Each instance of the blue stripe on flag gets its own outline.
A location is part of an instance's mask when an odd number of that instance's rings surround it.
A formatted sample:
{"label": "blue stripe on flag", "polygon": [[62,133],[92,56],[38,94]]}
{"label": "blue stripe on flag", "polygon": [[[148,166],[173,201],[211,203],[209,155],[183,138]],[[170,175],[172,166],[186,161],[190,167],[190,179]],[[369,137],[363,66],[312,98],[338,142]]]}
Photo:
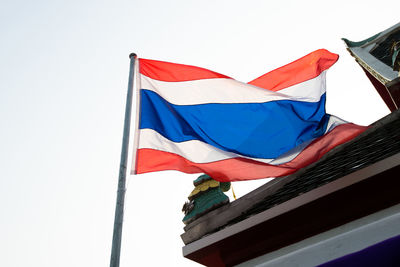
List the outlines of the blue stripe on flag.
{"label": "blue stripe on flag", "polygon": [[321,136],[325,131],[329,115],[325,114],[325,93],[318,102],[306,102],[286,100],[273,101],[264,103],[203,104],[197,105],[175,105],[168,102],[153,91],[141,89],[141,96],[140,129],[153,129],[171,141],[180,142],[191,140],[199,140],[224,150],[255,158],[275,158],[305,141]]}

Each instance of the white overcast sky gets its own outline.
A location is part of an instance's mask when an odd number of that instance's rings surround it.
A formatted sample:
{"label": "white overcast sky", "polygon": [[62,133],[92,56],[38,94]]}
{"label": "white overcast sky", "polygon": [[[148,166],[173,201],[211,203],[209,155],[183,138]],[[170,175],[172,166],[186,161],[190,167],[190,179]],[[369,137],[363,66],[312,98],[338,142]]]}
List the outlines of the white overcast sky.
{"label": "white overcast sky", "polygon": [[[366,38],[399,22],[399,1],[265,1],[179,0],[164,1],[144,0],[112,1],[38,0],[34,1],[0,0],[0,217],[0,266],[15,267],[38,266],[43,267],[108,266],[110,255],[129,63],[128,55],[133,51],[140,57],[169,61],[205,67],[245,82],[292,61],[316,49],[325,48],[340,55],[339,61],[327,72],[327,111],[346,120],[367,125],[388,114],[388,110],[360,68],[346,50],[341,37],[357,41]],[[197,266],[181,254],[183,228],[181,208],[193,187],[192,182],[197,176],[170,171],[129,177],[126,202],[121,261],[121,266]],[[237,195],[241,196],[266,180],[254,182],[234,183]]]}

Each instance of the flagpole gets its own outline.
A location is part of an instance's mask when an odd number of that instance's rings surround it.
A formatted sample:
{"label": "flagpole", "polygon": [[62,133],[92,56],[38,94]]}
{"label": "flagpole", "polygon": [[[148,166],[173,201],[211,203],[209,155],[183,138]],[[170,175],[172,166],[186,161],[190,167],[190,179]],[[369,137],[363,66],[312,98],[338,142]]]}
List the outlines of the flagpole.
{"label": "flagpole", "polygon": [[126,173],[127,167],[128,149],[129,143],[130,123],[131,119],[132,99],[133,89],[134,73],[135,61],[137,56],[134,52],[129,55],[130,61],[130,65],[127,96],[126,101],[125,115],[123,136],[121,153],[119,173],[118,187],[115,214],[113,234],[112,247],[110,263],[110,267],[119,267],[120,260],[120,256],[122,233],[123,218],[124,208],[124,202],[126,187]]}

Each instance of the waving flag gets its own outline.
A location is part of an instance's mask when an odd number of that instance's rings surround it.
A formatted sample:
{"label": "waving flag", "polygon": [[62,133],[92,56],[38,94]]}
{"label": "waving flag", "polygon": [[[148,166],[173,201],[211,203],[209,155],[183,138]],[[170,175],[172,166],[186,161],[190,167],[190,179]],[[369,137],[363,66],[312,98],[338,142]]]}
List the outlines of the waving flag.
{"label": "waving flag", "polygon": [[248,83],[243,83],[226,76],[203,68],[145,59],[139,59],[139,80],[138,85],[140,89],[139,123],[136,135],[136,147],[132,173],[142,173],[166,170],[177,170],[187,173],[205,173],[220,181],[233,181],[275,177],[287,175],[315,161],[332,148],[353,138],[363,131],[364,127],[345,122],[325,112],[325,73],[337,60],[339,56],[326,50],[318,50],[291,63],[266,74]]}

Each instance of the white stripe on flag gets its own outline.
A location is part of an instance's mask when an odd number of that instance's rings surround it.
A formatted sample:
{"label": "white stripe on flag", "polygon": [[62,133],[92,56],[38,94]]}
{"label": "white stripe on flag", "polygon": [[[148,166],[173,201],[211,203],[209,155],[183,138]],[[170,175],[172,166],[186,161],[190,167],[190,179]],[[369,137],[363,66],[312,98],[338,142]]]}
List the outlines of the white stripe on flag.
{"label": "white stripe on flag", "polygon": [[147,89],[155,92],[172,104],[181,105],[190,105],[212,103],[261,103],[279,100],[289,100],[309,102],[318,102],[326,90],[325,80],[326,70],[319,75],[319,76],[301,83],[294,85],[276,92],[268,90],[231,79],[223,78],[206,79],[177,82],[166,82],[153,79],[141,74],[141,89]]}

